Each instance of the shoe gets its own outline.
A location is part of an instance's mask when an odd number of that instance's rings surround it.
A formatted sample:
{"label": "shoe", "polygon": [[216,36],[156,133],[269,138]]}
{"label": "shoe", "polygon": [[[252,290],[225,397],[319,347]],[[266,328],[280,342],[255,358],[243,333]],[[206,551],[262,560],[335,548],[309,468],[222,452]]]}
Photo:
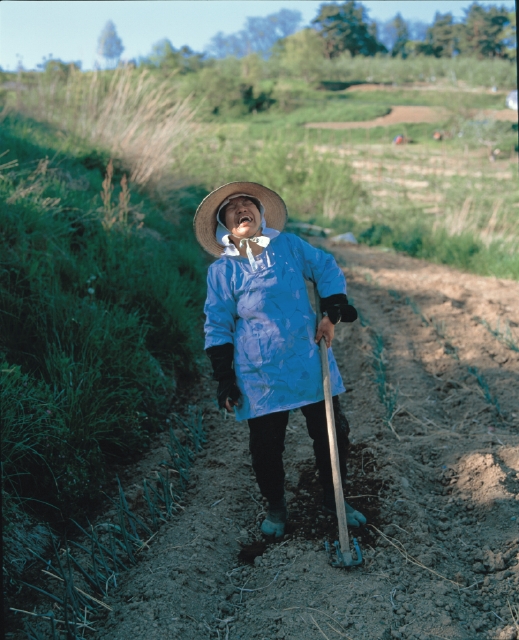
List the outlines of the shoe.
{"label": "shoe", "polygon": [[[366,524],[367,520],[363,514],[355,509],[345,501],[346,518],[348,526],[354,527],[358,527]],[[333,489],[330,490],[324,489],[323,509],[325,512],[336,516],[335,494]]]}
{"label": "shoe", "polygon": [[269,503],[269,506],[266,518],[262,523],[260,529],[265,536],[279,538],[284,535],[286,522],[288,517],[288,511],[284,497],[279,503]]}

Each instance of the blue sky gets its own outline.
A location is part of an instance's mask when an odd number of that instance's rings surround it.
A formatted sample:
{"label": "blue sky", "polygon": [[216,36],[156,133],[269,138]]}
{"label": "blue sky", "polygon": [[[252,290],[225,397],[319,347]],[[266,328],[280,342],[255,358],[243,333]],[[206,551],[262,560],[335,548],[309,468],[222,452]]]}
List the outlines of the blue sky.
{"label": "blue sky", "polygon": [[[129,59],[147,55],[154,43],[168,37],[176,48],[186,44],[196,51],[204,51],[215,32],[231,33],[241,30],[247,16],[265,16],[284,8],[300,10],[307,25],[316,15],[322,1],[306,0],[186,0],[152,1],[136,0],[129,2],[107,0],[37,1],[5,0],[0,3],[0,66],[5,70],[16,70],[19,56],[25,68],[32,69],[48,54],[66,61],[81,60],[85,69],[91,69],[96,59],[97,38],[106,22],[112,19],[125,48],[122,58]],[[463,9],[470,5],[471,1],[445,0],[413,1],[367,0],[361,3],[369,10],[369,18],[384,22],[400,12],[405,19],[431,22],[437,10],[443,13],[450,11],[457,18],[463,17]],[[485,4],[504,5],[513,9],[513,2],[498,0],[486,0]]]}

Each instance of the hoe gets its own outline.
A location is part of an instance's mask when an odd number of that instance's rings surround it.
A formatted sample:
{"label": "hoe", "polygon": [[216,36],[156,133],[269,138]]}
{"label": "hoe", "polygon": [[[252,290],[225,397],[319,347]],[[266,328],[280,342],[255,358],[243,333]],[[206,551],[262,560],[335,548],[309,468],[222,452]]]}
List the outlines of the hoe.
{"label": "hoe", "polygon": [[[356,557],[354,558],[350,549],[345,506],[338,455],[338,449],[333,408],[327,347],[324,337],[319,342],[323,379],[326,412],[331,461],[339,534],[339,541],[334,541],[335,553],[335,558],[328,542],[325,542],[325,548],[329,556],[330,564],[334,567],[348,568],[360,565],[362,561],[362,555],[357,539],[352,539]],[[323,318],[320,308],[320,298],[314,282],[314,288],[317,318],[317,326]]]}

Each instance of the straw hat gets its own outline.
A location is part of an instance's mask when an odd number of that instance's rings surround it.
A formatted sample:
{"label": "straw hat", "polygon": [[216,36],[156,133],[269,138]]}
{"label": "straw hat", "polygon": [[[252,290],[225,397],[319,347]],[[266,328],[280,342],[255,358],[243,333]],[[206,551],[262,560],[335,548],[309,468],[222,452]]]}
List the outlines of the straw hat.
{"label": "straw hat", "polygon": [[193,222],[195,235],[199,243],[207,252],[216,257],[221,257],[224,248],[216,240],[217,221],[216,217],[219,206],[226,199],[235,194],[245,194],[255,197],[263,204],[265,211],[264,215],[268,227],[279,231],[283,230],[287,220],[287,211],[285,203],[277,193],[259,184],[251,182],[231,182],[220,187],[209,194],[198,207]]}

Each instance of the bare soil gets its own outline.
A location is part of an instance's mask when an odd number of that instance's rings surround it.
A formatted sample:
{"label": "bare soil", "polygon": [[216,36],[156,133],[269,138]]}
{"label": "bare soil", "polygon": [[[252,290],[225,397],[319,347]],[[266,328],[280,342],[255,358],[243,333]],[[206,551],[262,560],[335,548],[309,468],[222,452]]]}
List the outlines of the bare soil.
{"label": "bare soil", "polygon": [[[433,123],[445,120],[449,113],[446,108],[423,106],[408,106],[398,105],[392,107],[389,114],[368,121],[350,122],[313,122],[305,124],[305,128],[312,129],[330,129],[334,130],[347,129],[357,129],[362,128],[366,129],[383,126],[387,126],[404,123]],[[477,117],[498,120],[503,120],[513,122],[517,122],[517,112],[509,109],[501,110],[485,110],[479,111],[473,110],[471,117]]]}
{"label": "bare soil", "polygon": [[336,130],[341,129],[371,128],[381,126],[386,126],[403,123],[432,123],[440,121],[445,118],[448,112],[445,109],[426,106],[405,106],[400,105],[391,107],[391,112],[385,116],[381,116],[369,121],[349,122],[314,122],[305,124],[305,128],[332,129]]}
{"label": "bare soil", "polygon": [[[339,638],[362,640],[401,638],[491,639],[514,640],[517,636],[512,613],[519,607],[519,354],[517,347],[519,312],[519,283],[475,276],[388,252],[312,239],[317,244],[334,253],[347,278],[350,296],[362,317],[352,325],[338,324],[333,348],[348,391],[341,399],[352,430],[352,449],[348,473],[348,501],[368,516],[368,526],[354,532],[365,556],[363,566],[347,570],[330,567],[323,544],[338,539],[336,522],[322,512],[312,450],[300,411],[293,412],[287,432],[285,456],[290,523],[282,542],[263,542],[257,527],[266,511],[251,470],[247,425],[221,415],[214,404],[215,384],[207,373],[192,398],[202,408],[210,442],[195,463],[184,511],[159,530],[137,566],[122,576],[108,603],[113,610],[97,624],[94,636],[106,640],[220,639],[317,640]],[[160,441],[148,459],[129,472],[124,485],[133,509],[142,508],[142,478],[151,478],[165,452]]]}
{"label": "bare soil", "polygon": [[469,86],[463,81],[458,81],[455,85],[448,83],[444,83],[416,82],[408,84],[381,84],[369,83],[354,85],[350,86],[345,92],[360,92],[383,91],[389,92],[416,91],[453,92],[457,93],[461,92],[468,93],[507,95],[509,90],[496,90],[486,87],[475,87]]}

